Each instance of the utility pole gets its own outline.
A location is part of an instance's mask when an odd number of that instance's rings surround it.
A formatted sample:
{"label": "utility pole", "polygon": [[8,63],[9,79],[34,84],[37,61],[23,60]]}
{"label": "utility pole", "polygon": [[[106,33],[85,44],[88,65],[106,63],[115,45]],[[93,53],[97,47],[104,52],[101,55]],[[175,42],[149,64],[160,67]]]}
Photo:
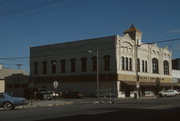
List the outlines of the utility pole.
{"label": "utility pole", "polygon": [[18,71],[22,65],[23,64],[16,64],[16,66],[18,67]]}

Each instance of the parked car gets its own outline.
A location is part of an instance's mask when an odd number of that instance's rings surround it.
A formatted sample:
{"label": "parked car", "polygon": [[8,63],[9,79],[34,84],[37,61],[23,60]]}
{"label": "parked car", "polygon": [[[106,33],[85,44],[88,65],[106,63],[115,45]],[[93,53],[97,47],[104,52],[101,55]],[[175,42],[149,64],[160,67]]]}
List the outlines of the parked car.
{"label": "parked car", "polygon": [[53,91],[51,91],[53,98],[59,97],[59,94]]}
{"label": "parked car", "polygon": [[27,104],[27,102],[25,98],[17,97],[13,97],[6,93],[0,93],[0,108],[4,108],[6,110],[12,110],[16,107],[14,106],[25,105]]}
{"label": "parked car", "polygon": [[40,91],[42,92],[38,92],[36,95],[36,99],[45,100],[52,100],[53,98],[52,92],[48,91]]}
{"label": "parked car", "polygon": [[172,96],[177,96],[178,94],[176,90],[164,90],[166,91],[161,91],[159,94],[159,96],[163,97]]}

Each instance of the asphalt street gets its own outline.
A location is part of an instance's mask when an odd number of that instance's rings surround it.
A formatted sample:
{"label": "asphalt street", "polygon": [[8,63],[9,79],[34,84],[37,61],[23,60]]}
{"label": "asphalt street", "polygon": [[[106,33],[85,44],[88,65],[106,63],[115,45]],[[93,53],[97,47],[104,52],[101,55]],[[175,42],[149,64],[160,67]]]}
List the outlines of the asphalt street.
{"label": "asphalt street", "polygon": [[8,111],[0,110],[0,121],[97,121],[101,120],[106,121],[137,121],[135,120],[142,121],[179,121],[180,119],[179,115],[180,113],[180,96],[176,97],[146,99],[141,99],[137,100],[133,99],[124,99],[116,100],[116,104],[96,104],[92,102],[90,102],[86,100],[76,100],[74,104],[58,106],[54,106],[42,107],[31,108],[17,109],[12,111]]}

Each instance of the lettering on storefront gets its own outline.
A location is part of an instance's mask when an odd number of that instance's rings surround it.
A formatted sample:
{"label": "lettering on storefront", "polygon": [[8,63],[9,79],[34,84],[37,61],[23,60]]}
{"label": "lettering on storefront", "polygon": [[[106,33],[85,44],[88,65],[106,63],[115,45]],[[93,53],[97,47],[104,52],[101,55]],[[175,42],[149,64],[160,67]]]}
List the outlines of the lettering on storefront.
{"label": "lettering on storefront", "polygon": [[[161,77],[157,77],[143,76],[139,76],[139,81],[146,81],[151,82],[160,81],[165,82],[169,82],[173,79],[169,78],[161,78],[163,77],[159,78]],[[123,74],[119,76],[119,80],[133,81],[136,81],[136,76],[132,75],[127,75]]]}
{"label": "lettering on storefront", "polygon": [[139,79],[145,81],[156,81],[154,80],[164,81],[165,79],[164,78],[152,77],[144,77],[140,76]]}

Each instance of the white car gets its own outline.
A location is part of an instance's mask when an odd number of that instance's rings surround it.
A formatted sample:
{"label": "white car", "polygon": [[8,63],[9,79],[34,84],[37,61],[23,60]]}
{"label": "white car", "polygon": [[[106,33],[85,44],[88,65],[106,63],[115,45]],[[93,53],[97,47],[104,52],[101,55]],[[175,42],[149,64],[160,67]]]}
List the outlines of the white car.
{"label": "white car", "polygon": [[177,96],[178,94],[179,93],[175,90],[164,90],[166,91],[162,91],[158,94],[162,97],[173,96]]}

